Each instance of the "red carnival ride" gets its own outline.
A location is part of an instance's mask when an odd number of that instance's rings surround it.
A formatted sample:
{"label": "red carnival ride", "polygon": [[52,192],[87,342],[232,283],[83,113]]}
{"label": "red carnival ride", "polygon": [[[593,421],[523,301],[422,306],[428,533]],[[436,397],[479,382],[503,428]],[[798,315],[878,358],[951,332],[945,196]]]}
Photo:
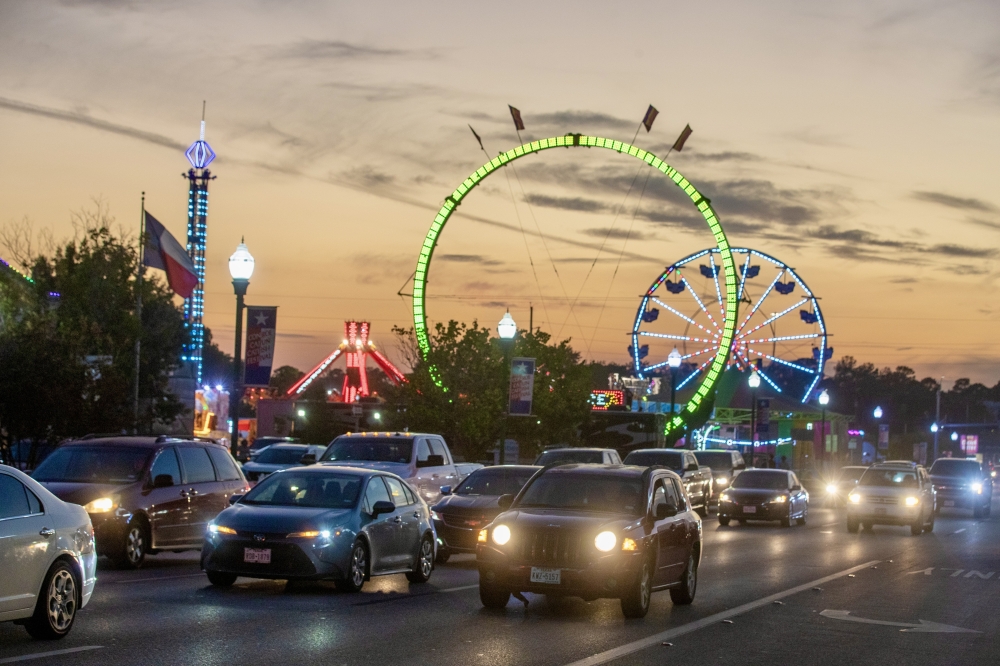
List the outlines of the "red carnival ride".
{"label": "red carnival ride", "polygon": [[[396,386],[406,381],[405,377],[375,346],[368,338],[370,327],[370,322],[345,321],[345,338],[341,345],[312,370],[303,377],[287,391],[285,398],[294,398],[302,394],[312,382],[324,374],[331,364],[342,355],[346,356],[347,370],[339,402],[352,403],[363,397],[369,397],[370,393],[366,365],[366,361],[369,356]],[[335,395],[330,398],[333,403],[338,401]]]}

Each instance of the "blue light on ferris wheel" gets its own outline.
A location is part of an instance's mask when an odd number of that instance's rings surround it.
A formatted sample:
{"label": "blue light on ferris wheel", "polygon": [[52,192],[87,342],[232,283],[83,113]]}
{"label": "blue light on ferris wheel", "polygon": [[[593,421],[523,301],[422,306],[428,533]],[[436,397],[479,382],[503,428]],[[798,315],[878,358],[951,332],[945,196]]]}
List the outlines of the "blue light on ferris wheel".
{"label": "blue light on ferris wheel", "polygon": [[199,169],[207,167],[215,158],[216,154],[207,142],[203,140],[198,140],[191,145],[185,154],[192,166]]}

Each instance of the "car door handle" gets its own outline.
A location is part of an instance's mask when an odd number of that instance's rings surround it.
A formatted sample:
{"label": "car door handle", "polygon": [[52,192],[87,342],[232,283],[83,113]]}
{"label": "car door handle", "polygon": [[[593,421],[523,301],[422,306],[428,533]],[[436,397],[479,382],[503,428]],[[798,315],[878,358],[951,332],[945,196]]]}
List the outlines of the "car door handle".
{"label": "car door handle", "polygon": [[180,496],[184,498],[188,498],[190,495],[189,491],[183,490],[180,491]]}
{"label": "car door handle", "polygon": [[400,516],[395,516],[397,517],[393,518],[393,522],[398,524],[402,523],[402,517]]}
{"label": "car door handle", "polygon": [[45,537],[49,537],[55,535],[55,530],[51,528],[45,527],[40,530],[39,535]]}
{"label": "car door handle", "polygon": [[421,512],[417,511],[413,512],[413,517],[418,518],[422,517],[421,516]]}
{"label": "car door handle", "polygon": [[190,495],[195,496],[199,495],[200,493],[199,491],[193,488],[191,489],[189,489],[189,491]]}

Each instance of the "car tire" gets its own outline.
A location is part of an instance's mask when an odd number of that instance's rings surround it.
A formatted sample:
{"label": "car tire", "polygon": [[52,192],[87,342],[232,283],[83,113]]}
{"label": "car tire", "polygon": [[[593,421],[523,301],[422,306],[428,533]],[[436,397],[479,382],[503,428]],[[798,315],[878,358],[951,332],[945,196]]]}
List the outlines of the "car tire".
{"label": "car tire", "polygon": [[482,605],[486,608],[496,610],[504,609],[510,600],[511,592],[510,590],[487,584],[480,580],[479,589],[480,598]]}
{"label": "car tire", "polygon": [[142,518],[134,517],[127,525],[118,551],[111,556],[117,568],[134,570],[142,567],[149,548],[150,538],[148,525]]}
{"label": "car tire", "polygon": [[693,549],[689,556],[686,568],[681,578],[681,586],[670,589],[670,594],[673,604],[678,605],[688,605],[693,602],[697,588],[697,563]]}
{"label": "car tire", "polygon": [[439,548],[435,560],[436,564],[445,564],[449,561],[452,554],[449,550],[443,548]]}
{"label": "car tire", "polygon": [[847,531],[852,534],[858,533],[860,526],[860,522],[856,519],[847,518]]}
{"label": "car tire", "polygon": [[742,525],[746,525],[747,522],[746,519],[737,519],[738,524],[742,526]]}
{"label": "car tire", "polygon": [[24,624],[25,628],[30,635],[36,639],[53,640],[64,638],[68,634],[74,623],[80,600],[79,586],[77,574],[66,561],[60,560],[52,565],[44,579],[34,613]]}
{"label": "car tire", "polygon": [[934,515],[932,511],[930,518],[930,521],[924,526],[923,531],[926,533],[932,533],[934,528],[935,520]]}
{"label": "car tire", "polygon": [[867,522],[862,522],[861,524],[861,528],[865,531],[872,531],[873,529],[873,523]]}
{"label": "car tire", "polygon": [[728,517],[720,516],[718,517],[718,521],[721,526],[727,526],[730,524],[730,520],[732,520]]}
{"label": "car tire", "polygon": [[936,514],[940,514],[941,510],[941,505],[937,503],[936,502],[933,511]]}
{"label": "car tire", "polygon": [[414,569],[406,574],[407,579],[412,583],[426,583],[430,578],[433,571],[435,556],[433,539],[429,536],[425,536],[422,540],[416,557]]}
{"label": "car tire", "polygon": [[622,613],[627,618],[639,619],[645,616],[648,612],[651,598],[652,582],[652,567],[648,559],[643,562],[642,567],[632,587],[620,600]]}
{"label": "car tire", "polygon": [[796,519],[796,524],[799,526],[805,526],[807,522],[807,512],[804,511],[802,516]]}
{"label": "car tire", "polygon": [[790,527],[791,523],[791,512],[789,509],[789,514],[781,519],[780,523],[782,528],[786,528]]}
{"label": "car tire", "polygon": [[918,536],[923,533],[924,523],[922,514],[910,527],[912,536]]}
{"label": "car tire", "polygon": [[227,588],[232,586],[235,582],[238,576],[234,574],[224,572],[207,570],[206,573],[208,579],[211,585],[216,587]]}
{"label": "car tire", "polygon": [[973,519],[983,519],[983,509],[980,505],[973,508]]}
{"label": "car tire", "polygon": [[367,546],[363,541],[357,540],[352,547],[350,559],[347,570],[347,578],[335,582],[336,586],[339,591],[354,593],[360,592],[364,584],[367,573],[369,555]]}
{"label": "car tire", "polygon": [[703,518],[707,517],[709,512],[707,504],[703,504],[696,509],[696,513]]}

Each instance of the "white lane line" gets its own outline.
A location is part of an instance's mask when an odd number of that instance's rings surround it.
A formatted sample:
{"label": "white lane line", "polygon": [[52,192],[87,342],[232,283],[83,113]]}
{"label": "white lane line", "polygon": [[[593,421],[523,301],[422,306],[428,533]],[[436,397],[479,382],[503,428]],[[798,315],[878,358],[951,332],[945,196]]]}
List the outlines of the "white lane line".
{"label": "white lane line", "polygon": [[0,664],[5,664],[56,656],[98,649],[102,649],[104,646],[80,646],[82,647],[71,648],[53,651],[25,655],[0,659]]}
{"label": "white lane line", "polygon": [[952,535],[958,534],[966,531],[966,528],[962,528],[952,533]]}
{"label": "white lane line", "polygon": [[441,589],[437,590],[438,592],[445,593],[461,591],[473,589],[477,589],[479,586],[478,582],[477,584],[457,587],[451,588]]}
{"label": "white lane line", "polygon": [[114,581],[109,581],[108,584],[127,584],[145,582],[180,579],[195,577],[204,577],[205,573],[199,573],[197,574],[192,574],[172,576],[152,577],[136,579],[129,579]]}
{"label": "white lane line", "polygon": [[867,568],[880,562],[875,560],[851,568],[742,605],[701,619],[612,649],[572,663],[567,666],[597,666],[689,633],[772,603],[773,602],[799,593]]}

